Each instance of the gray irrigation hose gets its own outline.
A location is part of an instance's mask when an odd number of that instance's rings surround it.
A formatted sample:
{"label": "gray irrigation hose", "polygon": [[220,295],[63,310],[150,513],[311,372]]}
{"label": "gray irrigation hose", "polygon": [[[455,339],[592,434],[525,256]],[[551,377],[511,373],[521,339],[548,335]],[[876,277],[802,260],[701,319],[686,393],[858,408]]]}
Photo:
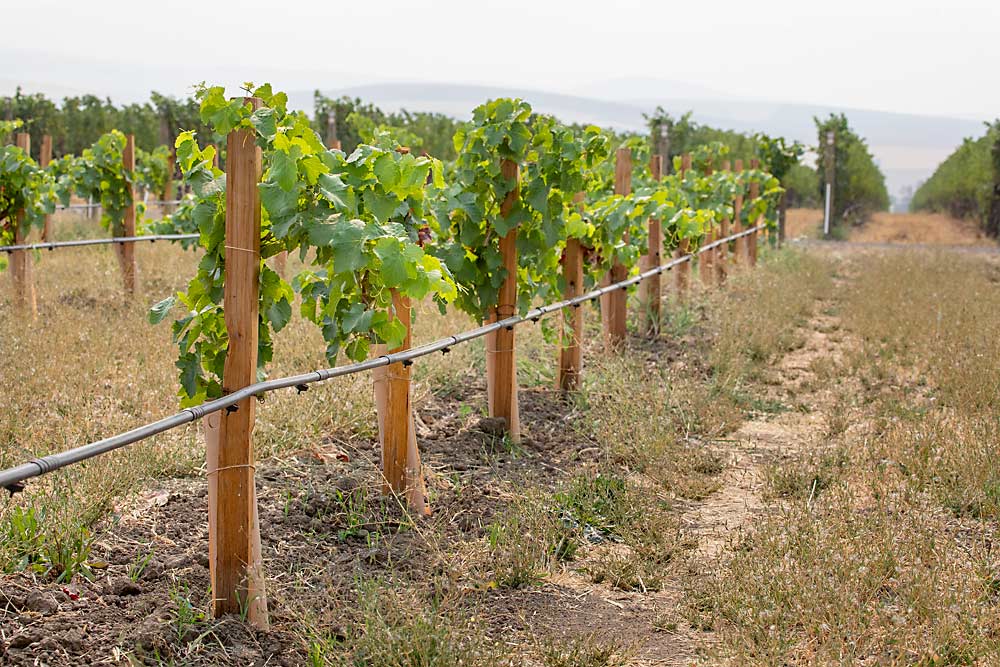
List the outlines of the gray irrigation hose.
{"label": "gray irrigation hose", "polygon": [[637,284],[649,277],[662,273],[691,260],[697,255],[765,228],[762,224],[752,228],[705,245],[697,251],[648,270],[626,280],[596,289],[579,296],[530,310],[524,316],[514,316],[407,350],[377,357],[366,361],[253,384],[223,397],[184,410],[176,414],[105,439],[58,453],[48,455],[0,472],[0,487],[13,491],[20,490],[20,484],[27,480],[126,446],[233,406],[245,399],[286,388],[295,387],[301,391],[309,384],[366,371],[400,362],[406,363],[418,358],[446,350],[455,345],[476,339],[503,328],[509,328],[530,321],[536,321],[547,314],[596,299],[605,294]]}
{"label": "gray irrigation hose", "polygon": [[[94,204],[80,204],[56,205],[55,210],[93,209],[102,207],[102,205],[98,203]],[[143,203],[149,206],[177,205],[182,203],[187,200],[180,199],[176,200],[158,200],[144,201]]]}
{"label": "gray irrigation hose", "polygon": [[130,243],[135,242],[155,242],[159,240],[183,240],[199,238],[199,234],[160,234],[158,235],[150,235],[127,237],[115,237],[95,239],[88,239],[59,242],[47,242],[31,244],[0,246],[0,252],[10,253],[14,251],[44,249],[52,250],[56,248]]}

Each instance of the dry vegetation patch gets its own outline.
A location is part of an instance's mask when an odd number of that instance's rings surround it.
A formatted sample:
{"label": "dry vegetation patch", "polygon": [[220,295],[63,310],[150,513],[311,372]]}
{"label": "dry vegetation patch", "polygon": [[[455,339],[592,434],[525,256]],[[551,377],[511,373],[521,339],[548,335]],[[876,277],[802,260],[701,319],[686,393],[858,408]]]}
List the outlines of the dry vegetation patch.
{"label": "dry vegetation patch", "polygon": [[774,461],[767,468],[764,518],[731,542],[719,559],[718,570],[692,578],[688,590],[689,622],[716,630],[718,641],[708,661],[741,664],[841,664],[932,665],[991,664],[1000,657],[1000,614],[997,607],[996,492],[998,358],[997,266],[988,260],[952,254],[911,253],[887,255],[857,254],[844,261],[833,307],[850,340],[847,348],[825,372],[845,379],[820,408],[827,413],[823,447]]}

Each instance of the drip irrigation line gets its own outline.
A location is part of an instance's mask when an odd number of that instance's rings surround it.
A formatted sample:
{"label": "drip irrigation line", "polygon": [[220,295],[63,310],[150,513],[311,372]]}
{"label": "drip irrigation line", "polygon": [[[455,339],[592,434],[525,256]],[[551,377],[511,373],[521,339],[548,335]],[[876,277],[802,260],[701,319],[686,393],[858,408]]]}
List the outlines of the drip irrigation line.
{"label": "drip irrigation line", "polygon": [[112,451],[197,420],[210,414],[224,410],[235,411],[241,401],[285,388],[296,388],[300,393],[307,390],[310,384],[367,371],[396,363],[411,364],[413,360],[438,352],[447,353],[453,346],[473,340],[504,328],[510,328],[530,321],[536,322],[545,315],[597,299],[617,289],[625,289],[655,275],[663,273],[691,260],[699,254],[764,229],[763,224],[702,246],[694,253],[679,257],[623,281],[595,289],[579,296],[532,309],[523,315],[517,315],[403,351],[384,355],[362,362],[256,383],[220,398],[189,408],[170,416],[111,437],[72,449],[38,458],[12,468],[0,471],[0,488],[6,488],[12,493],[23,489],[23,483],[27,480]]}
{"label": "drip irrigation line", "polygon": [[58,242],[47,242],[31,244],[0,246],[0,252],[10,253],[14,251],[44,249],[52,250],[58,248],[100,245],[121,244],[137,242],[155,242],[159,240],[183,240],[199,238],[199,234],[159,234],[127,237],[115,237],[95,239],[88,239]]}
{"label": "drip irrigation line", "polygon": [[[85,210],[101,208],[103,206],[99,203],[91,204],[74,204],[64,205],[58,204],[55,206],[55,210],[66,210],[83,209]],[[182,203],[187,200],[181,199],[175,200],[153,200],[142,202],[147,206],[177,205]]]}

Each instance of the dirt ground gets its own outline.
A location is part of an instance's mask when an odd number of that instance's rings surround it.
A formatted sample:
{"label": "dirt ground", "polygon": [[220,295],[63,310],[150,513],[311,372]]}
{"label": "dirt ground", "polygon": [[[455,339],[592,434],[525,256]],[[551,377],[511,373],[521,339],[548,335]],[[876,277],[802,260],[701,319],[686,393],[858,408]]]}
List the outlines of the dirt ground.
{"label": "dirt ground", "polygon": [[[874,214],[864,225],[850,229],[846,240],[858,243],[896,243],[938,245],[994,245],[982,233],[974,221],[958,220],[942,214],[916,213],[897,213],[882,212]],[[786,224],[786,236],[790,239],[802,238],[811,239],[821,239],[823,212],[818,209],[788,209]]]}

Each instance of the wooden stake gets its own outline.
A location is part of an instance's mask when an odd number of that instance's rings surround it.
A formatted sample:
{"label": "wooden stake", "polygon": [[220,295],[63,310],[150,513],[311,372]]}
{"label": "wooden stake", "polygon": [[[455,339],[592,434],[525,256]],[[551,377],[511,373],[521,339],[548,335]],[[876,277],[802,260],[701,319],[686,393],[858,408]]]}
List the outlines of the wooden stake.
{"label": "wooden stake", "polygon": [[[752,267],[756,265],[757,261],[758,233],[760,232],[754,231],[747,237],[748,241],[747,253],[748,257],[748,265]],[[754,200],[758,198],[760,185],[755,179],[750,185],[750,199]],[[750,162],[750,167],[755,170],[759,168],[759,161],[753,158]],[[756,226],[760,224],[762,218],[758,218],[749,222],[752,226]]]}
{"label": "wooden stake", "polygon": [[[210,556],[214,615],[243,614],[257,627],[268,627],[268,616],[261,560],[253,545],[260,533],[257,523],[252,437],[256,400],[248,397],[221,414],[218,455],[214,464],[210,460],[208,474],[217,476],[217,515],[210,518]],[[259,312],[258,307],[259,290],[261,209],[258,187],[262,174],[262,155],[251,130],[236,130],[227,136],[227,170],[224,305],[225,319],[229,340],[223,375],[223,393],[229,394],[256,381]],[[262,106],[259,98],[246,98],[254,110]]]}
{"label": "wooden stake", "polygon": [[[562,318],[560,359],[557,385],[563,392],[578,389],[582,368],[583,307],[571,307],[563,312]],[[564,280],[564,299],[575,298],[583,293],[583,249],[579,239],[567,239],[562,261],[562,268]],[[582,206],[584,192],[575,194],[574,201]]]}
{"label": "wooden stake", "polygon": [[[502,418],[506,421],[508,433],[513,442],[520,442],[520,430],[516,379],[515,334],[513,328],[503,328],[486,337],[489,405],[490,416]],[[500,241],[500,251],[506,275],[498,293],[498,303],[489,317],[490,323],[505,319],[517,313],[517,229],[513,228]],[[501,205],[501,216],[509,216],[519,196],[519,166],[514,161],[502,160],[501,172],[504,179],[515,182],[514,189],[508,193]]]}
{"label": "wooden stake", "polygon": [[[627,337],[626,319],[627,315],[627,291],[617,289],[601,297],[602,319],[604,323],[605,344],[607,352],[620,349]],[[615,168],[615,194],[628,195],[631,191],[631,179],[632,165],[630,149],[622,147],[617,150]],[[615,262],[606,276],[607,285],[627,279],[627,269],[619,262]]]}
{"label": "wooden stake", "polygon": [[[127,297],[134,296],[136,289],[136,266],[134,241],[114,245],[122,274],[123,284]],[[128,187],[130,191],[130,202],[124,211],[122,229],[123,237],[134,237],[136,233],[136,212],[134,184],[130,183]],[[134,135],[130,134],[126,136],[126,142],[123,152],[123,167],[130,180],[133,178],[135,169],[135,152]]]}
{"label": "wooden stake", "polygon": [[[52,139],[51,135],[45,134],[42,138],[39,157],[39,165],[42,169],[46,169],[50,163],[52,155]],[[41,238],[43,242],[52,242],[51,215],[46,214],[44,218],[43,230]]]}
{"label": "wooden stake", "polygon": [[[715,260],[716,250],[714,249],[699,254],[699,277],[703,288],[706,288],[712,284],[715,279]],[[705,233],[705,237],[706,243],[711,243],[718,239],[717,231],[714,224],[710,223],[709,228]],[[713,172],[710,162],[705,168],[705,176],[710,176]]]}
{"label": "wooden stake", "polygon": [[[729,244],[727,243],[718,247],[715,254],[716,282],[721,285],[726,280],[728,269]],[[728,237],[730,233],[730,222],[729,218],[723,218],[720,223],[718,234],[719,239]],[[724,160],[721,166],[723,172],[730,172],[730,161]]]}
{"label": "wooden stake", "polygon": [[341,150],[341,142],[338,137],[337,130],[336,115],[336,111],[332,110],[328,116],[326,138],[326,145],[330,148],[336,150]]}
{"label": "wooden stake", "polygon": [[[175,149],[170,146],[167,164],[167,179],[160,199],[165,202],[174,200],[174,184],[173,179],[175,168]],[[173,204],[165,204],[161,204],[163,213],[168,214],[173,211]]]}
{"label": "wooden stake", "polygon": [[[678,299],[683,302],[687,300],[690,284],[691,262],[689,261],[678,265],[675,269],[675,289]],[[677,248],[674,253],[674,258],[680,258],[690,253],[690,243],[688,239],[680,239]],[[682,155],[681,170],[682,179],[692,166],[692,157],[690,153]]]}
{"label": "wooden stake", "polygon": [[[661,280],[660,274],[656,274],[640,283],[640,309],[644,318],[644,330],[647,335],[655,335],[659,333],[660,323]],[[648,222],[648,252],[640,258],[640,270],[646,271],[661,265],[663,240],[660,220],[650,218]],[[663,171],[664,159],[662,155],[655,155],[651,157],[650,169],[654,180],[660,181]]]}
{"label": "wooden stake", "polygon": [[[744,195],[742,191],[738,191],[734,200],[734,210],[733,233],[738,233],[742,232],[744,228],[742,222],[742,213],[744,202]],[[734,263],[740,266],[746,266],[747,262],[747,242],[745,237],[737,239],[734,243]],[[744,167],[743,162],[740,158],[735,161],[735,172],[741,173]]]}
{"label": "wooden stake", "polygon": [[[32,274],[32,264],[30,252],[22,249],[11,252],[10,263],[14,296],[14,306],[19,310],[28,309],[33,319],[37,318],[37,303]],[[25,211],[18,211],[13,221],[14,229],[13,241],[15,245],[26,244],[29,234],[29,230],[25,228]],[[30,135],[26,133],[16,133],[15,143],[26,155],[30,156]]]}
{"label": "wooden stake", "polygon": [[[383,493],[393,492],[405,495],[409,507],[420,515],[429,516],[431,511],[427,504],[426,489],[419,452],[416,441],[410,388],[411,376],[410,366],[402,362],[385,367],[380,367],[373,372],[384,478]],[[412,320],[410,300],[393,289],[392,296],[395,315],[406,325],[406,336],[401,346],[388,352],[393,353],[409,349],[411,345],[411,324]],[[380,345],[372,353],[378,356],[385,354],[385,347]]]}

